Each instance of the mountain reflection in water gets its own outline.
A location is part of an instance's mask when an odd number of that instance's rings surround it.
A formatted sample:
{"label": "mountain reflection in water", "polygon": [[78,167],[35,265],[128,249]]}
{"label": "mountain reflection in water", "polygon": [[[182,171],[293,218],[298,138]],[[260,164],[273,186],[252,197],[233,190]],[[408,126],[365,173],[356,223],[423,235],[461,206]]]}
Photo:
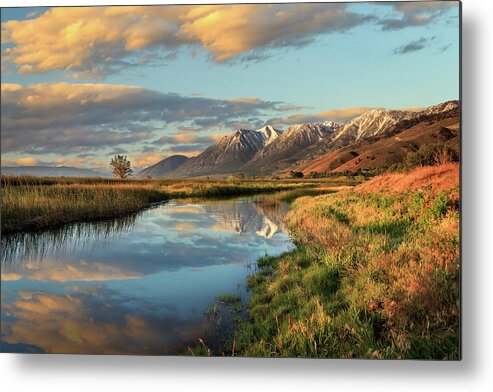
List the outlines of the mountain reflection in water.
{"label": "mountain reflection in water", "polygon": [[204,313],[221,293],[232,293],[247,297],[244,285],[252,264],[263,254],[277,255],[291,248],[292,242],[285,232],[283,219],[288,209],[287,204],[268,209],[247,199],[217,201],[173,202],[159,205],[133,216],[112,221],[71,225],[57,230],[2,237],[1,265],[2,269],[2,351],[37,351],[65,353],[185,354],[187,346],[195,344],[199,338],[205,338],[213,346],[221,343]]}

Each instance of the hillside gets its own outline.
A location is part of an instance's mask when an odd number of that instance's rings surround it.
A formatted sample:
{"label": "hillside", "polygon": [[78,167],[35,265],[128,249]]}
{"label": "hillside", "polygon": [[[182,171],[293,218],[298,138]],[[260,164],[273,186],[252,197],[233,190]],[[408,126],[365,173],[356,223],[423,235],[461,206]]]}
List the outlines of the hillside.
{"label": "hillside", "polygon": [[460,109],[458,101],[449,101],[420,110],[403,110],[373,109],[341,125],[333,122],[309,123],[292,126],[283,132],[268,125],[256,130],[240,129],[233,134],[227,135],[195,157],[187,160],[183,159],[171,162],[164,160],[140,173],[139,176],[148,175],[158,177],[185,177],[226,176],[240,171],[250,176],[267,176],[286,173],[292,170],[301,171],[306,174],[312,172],[321,173],[337,171],[355,171],[361,169],[384,169],[401,162],[409,152],[415,151],[424,144],[445,143],[458,150],[460,129]]}
{"label": "hillside", "polygon": [[247,310],[248,314],[234,337],[234,353],[249,356],[279,357],[364,358],[395,359],[460,359],[460,256],[459,241],[458,164],[446,164],[439,166],[418,168],[407,173],[389,174],[375,178],[351,190],[314,197],[302,197],[295,201],[285,221],[298,247],[277,257],[266,256],[258,260],[258,270],[248,280],[251,297]]}
{"label": "hillside", "polygon": [[271,127],[265,127],[257,130],[240,129],[233,134],[225,136],[215,144],[209,147],[203,152],[190,160],[171,173],[170,176],[179,177],[194,177],[210,175],[229,174],[239,170],[260,151],[266,146],[272,145],[278,138],[281,132]]}
{"label": "hillside", "polygon": [[[418,111],[404,110],[388,110],[382,109],[369,111],[343,125],[332,139],[325,138],[305,151],[301,152],[294,158],[298,161],[293,166],[301,170],[310,165],[316,166],[316,161],[325,159],[332,161],[331,153],[339,150],[341,155],[345,155],[342,159],[342,164],[350,158],[346,154],[355,148],[371,144],[383,139],[390,138],[421,123],[423,125],[431,125],[442,120],[454,117],[459,124],[460,107],[458,101],[448,101]],[[328,166],[333,170],[341,165],[332,163]],[[318,172],[327,170],[323,168],[312,170]],[[340,150],[349,146],[349,150]]]}
{"label": "hillside", "polygon": [[407,153],[418,150],[420,146],[425,144],[442,143],[448,144],[458,150],[459,142],[459,116],[455,116],[435,122],[422,121],[408,129],[388,138],[380,138],[372,142],[372,139],[362,142],[357,142],[345,147],[336,150],[322,157],[300,167],[299,170],[307,174],[311,172],[330,172],[355,171],[359,169],[370,169],[375,168],[384,169],[403,160]]}
{"label": "hillside", "polygon": [[188,157],[181,155],[173,155],[162,160],[155,164],[144,169],[137,173],[136,177],[144,178],[149,176],[153,178],[159,178],[168,176],[171,172],[179,167],[188,161],[189,159]]}
{"label": "hillside", "polygon": [[267,175],[291,167],[296,161],[295,157],[299,152],[303,151],[308,147],[315,144],[324,138],[331,136],[338,127],[337,124],[332,123],[328,124],[305,124],[294,126],[289,128],[271,143],[260,150],[256,154],[242,169],[243,171],[254,174]]}
{"label": "hillside", "polygon": [[404,173],[389,173],[375,177],[364,183],[355,187],[355,191],[359,193],[369,193],[381,191],[392,193],[399,192],[426,190],[434,194],[457,187],[459,183],[459,165],[456,163],[449,163],[436,166],[430,166],[420,167]]}

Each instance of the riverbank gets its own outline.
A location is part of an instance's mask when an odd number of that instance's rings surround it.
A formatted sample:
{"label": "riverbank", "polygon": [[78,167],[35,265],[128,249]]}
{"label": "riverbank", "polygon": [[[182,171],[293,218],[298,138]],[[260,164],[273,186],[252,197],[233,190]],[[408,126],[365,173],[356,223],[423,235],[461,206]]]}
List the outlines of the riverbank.
{"label": "riverbank", "polygon": [[233,340],[235,355],[256,356],[360,358],[460,359],[459,344],[459,178],[458,164],[447,164],[436,167],[418,168],[408,173],[379,176],[351,190],[317,197],[303,197],[296,200],[286,222],[297,245],[296,249],[277,257],[265,257],[258,260],[258,271],[248,279],[248,286],[251,291],[247,320],[241,324]]}
{"label": "riverbank", "polygon": [[83,178],[2,177],[2,213],[1,226],[3,234],[24,231],[33,231],[60,226],[64,224],[115,218],[137,212],[153,203],[175,198],[204,197],[229,197],[283,191],[314,186],[312,184],[292,182],[286,183],[263,181],[247,181],[231,184],[224,180],[122,180]]}

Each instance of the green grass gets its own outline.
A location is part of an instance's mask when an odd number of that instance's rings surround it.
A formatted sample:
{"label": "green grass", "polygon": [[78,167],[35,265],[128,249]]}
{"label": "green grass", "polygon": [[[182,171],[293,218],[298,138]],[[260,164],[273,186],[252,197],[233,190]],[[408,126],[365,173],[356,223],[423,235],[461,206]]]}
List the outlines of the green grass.
{"label": "green grass", "polygon": [[282,202],[287,203],[291,203],[295,200],[300,197],[307,196],[313,196],[325,194],[330,193],[334,193],[334,190],[329,190],[306,187],[302,188],[292,189],[281,191],[271,194],[267,194],[259,196],[256,201],[257,202],[267,206],[273,206],[277,205]]}
{"label": "green grass", "polygon": [[242,304],[242,300],[240,296],[236,295],[228,294],[221,294],[218,298],[220,302],[222,302],[227,307],[230,312],[234,313],[238,313],[243,312],[244,308]]}
{"label": "green grass", "polygon": [[364,194],[353,192],[297,199],[287,218],[287,223],[297,244],[297,248],[278,257],[264,257],[258,260],[258,271],[248,279],[248,285],[252,295],[248,305],[248,320],[241,323],[233,339],[236,355],[271,357],[376,358],[459,359],[459,218],[457,188],[436,194],[421,191],[389,194],[383,192]]}

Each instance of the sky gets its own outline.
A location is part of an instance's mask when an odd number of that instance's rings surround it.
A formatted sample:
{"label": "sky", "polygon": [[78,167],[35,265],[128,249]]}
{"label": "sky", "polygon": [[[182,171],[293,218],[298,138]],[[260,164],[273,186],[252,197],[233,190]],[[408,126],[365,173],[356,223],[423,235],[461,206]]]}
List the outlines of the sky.
{"label": "sky", "polygon": [[459,98],[459,3],[454,1],[428,2],[249,4],[214,5],[96,7],[33,7],[1,9],[1,138],[2,166],[61,165],[108,170],[109,159],[116,154],[126,154],[137,170],[174,154],[194,156],[225,135],[239,128],[256,129],[268,123],[282,130],[298,123],[332,121],[343,123],[371,108],[412,108],[428,106]]}

